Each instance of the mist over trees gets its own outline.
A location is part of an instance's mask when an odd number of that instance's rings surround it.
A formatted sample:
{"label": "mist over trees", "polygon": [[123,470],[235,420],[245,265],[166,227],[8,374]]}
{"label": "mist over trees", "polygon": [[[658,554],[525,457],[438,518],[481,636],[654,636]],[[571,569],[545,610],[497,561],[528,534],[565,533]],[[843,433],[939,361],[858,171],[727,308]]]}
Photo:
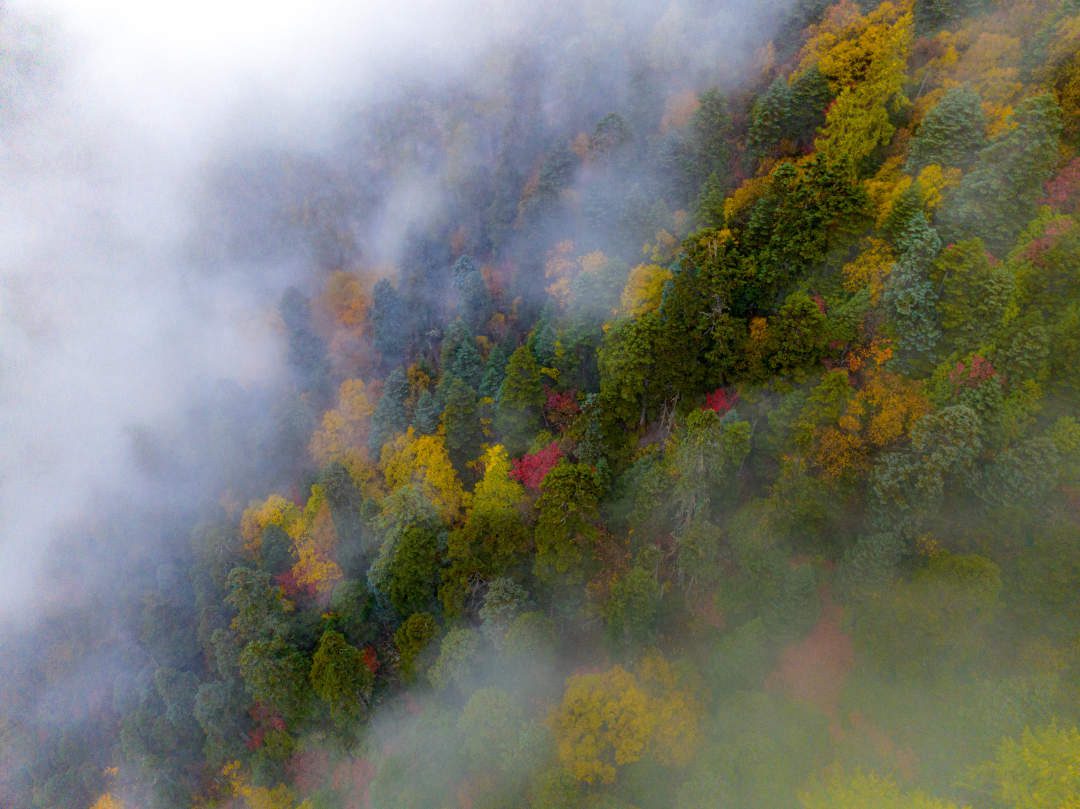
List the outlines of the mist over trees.
{"label": "mist over trees", "polygon": [[[55,427],[53,393],[38,420],[12,382],[0,380],[0,411],[14,429],[0,491],[20,535],[0,538],[6,559],[27,553],[0,618],[0,805],[39,809],[165,807],[276,809],[663,809],[674,807],[1065,809],[1080,803],[1080,64],[1080,9],[1070,0],[721,4],[676,1],[620,6],[599,1],[498,14],[432,43],[427,58],[393,52],[410,36],[395,31],[350,71],[347,58],[319,81],[333,110],[239,107],[191,158],[139,181],[174,181],[161,203],[121,171],[94,208],[135,217],[71,218],[99,236],[55,252],[101,262],[88,279],[132,278],[132,294],[100,297],[103,324],[42,311],[31,277],[53,253],[35,251],[1,275],[6,356],[21,373],[43,358],[33,394],[81,379],[55,344],[84,335],[117,378],[64,401],[71,423]],[[0,172],[53,200],[45,166],[88,183],[83,163],[62,164],[51,126],[68,114],[63,29],[0,8],[0,97],[11,109]],[[11,245],[39,245],[45,205],[17,218],[11,205]],[[84,430],[94,439],[62,465],[55,448]],[[159,259],[157,282],[131,255]],[[164,349],[118,349],[143,335]],[[454,15],[435,4],[422,30]],[[113,154],[87,140],[85,160]],[[183,227],[153,229],[182,211]]]}

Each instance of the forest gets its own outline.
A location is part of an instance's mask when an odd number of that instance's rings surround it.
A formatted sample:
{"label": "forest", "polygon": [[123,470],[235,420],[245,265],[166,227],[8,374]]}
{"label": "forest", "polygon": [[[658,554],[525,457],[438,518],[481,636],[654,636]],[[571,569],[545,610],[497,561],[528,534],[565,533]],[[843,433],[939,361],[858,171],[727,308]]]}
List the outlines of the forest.
{"label": "forest", "polygon": [[[212,424],[205,445],[174,435],[136,434],[140,463],[165,488],[193,454],[215,470],[213,491],[194,508],[105,502],[57,548],[50,575],[72,594],[41,607],[48,619],[0,644],[0,806],[54,809],[1074,809],[1080,806],[1080,4],[1073,0],[802,0],[773,5],[769,30],[747,33],[722,69],[695,54],[722,48],[729,19],[706,1],[642,4],[628,20],[618,4],[589,3],[531,46],[492,46],[477,74],[424,79],[355,107],[330,150],[260,149],[214,165],[203,191],[200,257],[260,264],[303,252],[304,269],[264,309],[281,349],[284,382],[270,392],[211,385],[194,409]],[[62,549],[86,541],[100,549],[99,587],[79,590],[83,574]],[[106,553],[112,535],[169,537],[123,555]],[[423,206],[426,214],[393,232],[393,210]]]}

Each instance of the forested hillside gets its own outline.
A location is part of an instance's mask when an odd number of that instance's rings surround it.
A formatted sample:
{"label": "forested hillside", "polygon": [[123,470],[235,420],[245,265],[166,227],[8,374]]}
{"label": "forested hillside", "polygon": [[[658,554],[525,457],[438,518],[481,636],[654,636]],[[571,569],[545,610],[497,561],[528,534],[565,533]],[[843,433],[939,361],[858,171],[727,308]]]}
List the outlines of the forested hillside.
{"label": "forested hillside", "polygon": [[[289,383],[255,418],[245,415],[242,391],[218,392],[202,406],[222,416],[213,462],[228,472],[214,502],[188,514],[164,557],[107,563],[116,587],[61,610],[0,660],[0,805],[47,809],[178,807],[273,809],[1074,809],[1080,805],[1080,6],[1073,0],[804,1],[774,8],[775,26],[724,73],[700,55],[732,20],[699,3],[674,4],[621,22],[619,8],[593,4],[570,31],[527,52],[492,50],[483,74],[430,82],[356,109],[332,158],[263,151],[215,168],[205,192],[206,251],[223,250],[255,266],[295,243],[309,245],[307,272],[265,314],[282,339]],[[391,237],[397,207],[427,212]],[[143,531],[155,518],[139,512],[122,530]],[[103,636],[123,652],[98,659]],[[161,450],[146,438],[146,464]]]}

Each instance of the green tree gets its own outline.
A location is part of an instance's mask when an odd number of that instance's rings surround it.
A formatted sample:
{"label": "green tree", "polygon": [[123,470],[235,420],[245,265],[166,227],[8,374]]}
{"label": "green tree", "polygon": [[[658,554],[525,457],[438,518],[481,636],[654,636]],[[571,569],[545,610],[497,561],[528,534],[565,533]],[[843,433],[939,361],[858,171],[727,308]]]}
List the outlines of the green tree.
{"label": "green tree", "polygon": [[394,643],[398,652],[400,669],[403,678],[407,683],[414,678],[418,664],[421,660],[421,655],[429,646],[431,640],[436,636],[438,629],[435,619],[430,613],[417,612],[409,616],[395,632]]}
{"label": "green tree", "polygon": [[479,454],[483,436],[479,418],[478,400],[474,391],[465,381],[457,377],[450,377],[445,386],[444,399],[445,405],[440,419],[445,432],[446,447],[450,458],[459,474],[467,478],[468,466]]}
{"label": "green tree", "polygon": [[535,569],[537,577],[548,583],[580,581],[584,573],[584,565],[592,560],[594,547],[600,533],[599,505],[601,490],[594,470],[582,464],[572,464],[563,460],[547,475],[541,485],[541,494],[536,503],[538,517],[535,532],[536,551]]}
{"label": "green tree", "polygon": [[544,400],[544,389],[541,381],[540,368],[531,350],[523,344],[511,354],[496,402],[495,427],[511,454],[517,454],[525,449],[541,423],[541,410]]}
{"label": "green tree", "polygon": [[979,94],[966,86],[949,90],[924,118],[910,147],[905,170],[913,175],[929,164],[967,169],[972,163],[986,142],[985,133],[986,123]]}
{"label": "green tree", "polygon": [[1045,182],[1049,179],[1058,160],[1058,139],[1062,127],[1061,112],[1052,95],[1046,94],[1025,99],[1016,109],[1013,118],[1017,126],[999,137],[979,153],[975,167],[963,177],[959,186],[947,195],[936,217],[947,241],[957,241],[978,236],[982,238],[992,253],[1001,257],[1008,250],[1023,227],[1033,216]]}
{"label": "green tree", "polygon": [[274,638],[270,640],[253,640],[245,646],[239,657],[239,667],[245,686],[252,698],[279,713],[289,725],[305,717],[309,697],[308,674],[310,663],[301,652],[282,638]]}
{"label": "green tree", "polygon": [[404,369],[398,365],[384,381],[383,392],[372,416],[368,447],[373,456],[377,457],[383,445],[393,436],[406,430],[409,423],[409,415],[406,403],[409,397],[409,385]]}
{"label": "green tree", "polygon": [[451,270],[454,288],[458,295],[458,304],[462,319],[473,332],[479,332],[484,329],[493,311],[493,302],[489,291],[480,271],[469,256],[463,256],[456,261]]}
{"label": "green tree", "polygon": [[374,675],[364,662],[363,655],[360,650],[350,645],[340,632],[326,630],[320,639],[314,654],[309,675],[312,687],[316,695],[330,707],[332,716],[338,723],[345,723],[360,716],[368,703],[374,682]]}

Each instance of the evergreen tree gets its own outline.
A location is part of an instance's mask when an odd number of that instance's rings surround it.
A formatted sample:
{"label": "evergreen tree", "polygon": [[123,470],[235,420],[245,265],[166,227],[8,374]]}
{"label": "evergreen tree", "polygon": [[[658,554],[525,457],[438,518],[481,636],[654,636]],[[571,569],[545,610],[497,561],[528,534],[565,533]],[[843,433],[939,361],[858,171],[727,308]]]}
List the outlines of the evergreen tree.
{"label": "evergreen tree", "polygon": [[994,255],[1003,256],[1012,245],[1016,237],[1034,215],[1038,201],[1058,159],[1058,138],[1062,127],[1061,112],[1053,96],[1046,94],[1025,99],[1014,112],[1015,126],[980,152],[976,166],[964,176],[959,186],[947,197],[938,213],[941,231],[948,242],[980,236]]}
{"label": "evergreen tree", "polygon": [[916,135],[911,144],[905,170],[913,174],[930,164],[968,169],[985,145],[985,131],[986,123],[979,94],[966,86],[949,90],[935,107],[930,110],[919,127]]}
{"label": "evergreen tree", "polygon": [[407,377],[403,368],[399,366],[393,370],[384,382],[382,395],[376,407],[371,419],[368,447],[373,456],[377,457],[383,445],[395,435],[405,431],[409,423],[409,417],[407,406],[410,391]]}

